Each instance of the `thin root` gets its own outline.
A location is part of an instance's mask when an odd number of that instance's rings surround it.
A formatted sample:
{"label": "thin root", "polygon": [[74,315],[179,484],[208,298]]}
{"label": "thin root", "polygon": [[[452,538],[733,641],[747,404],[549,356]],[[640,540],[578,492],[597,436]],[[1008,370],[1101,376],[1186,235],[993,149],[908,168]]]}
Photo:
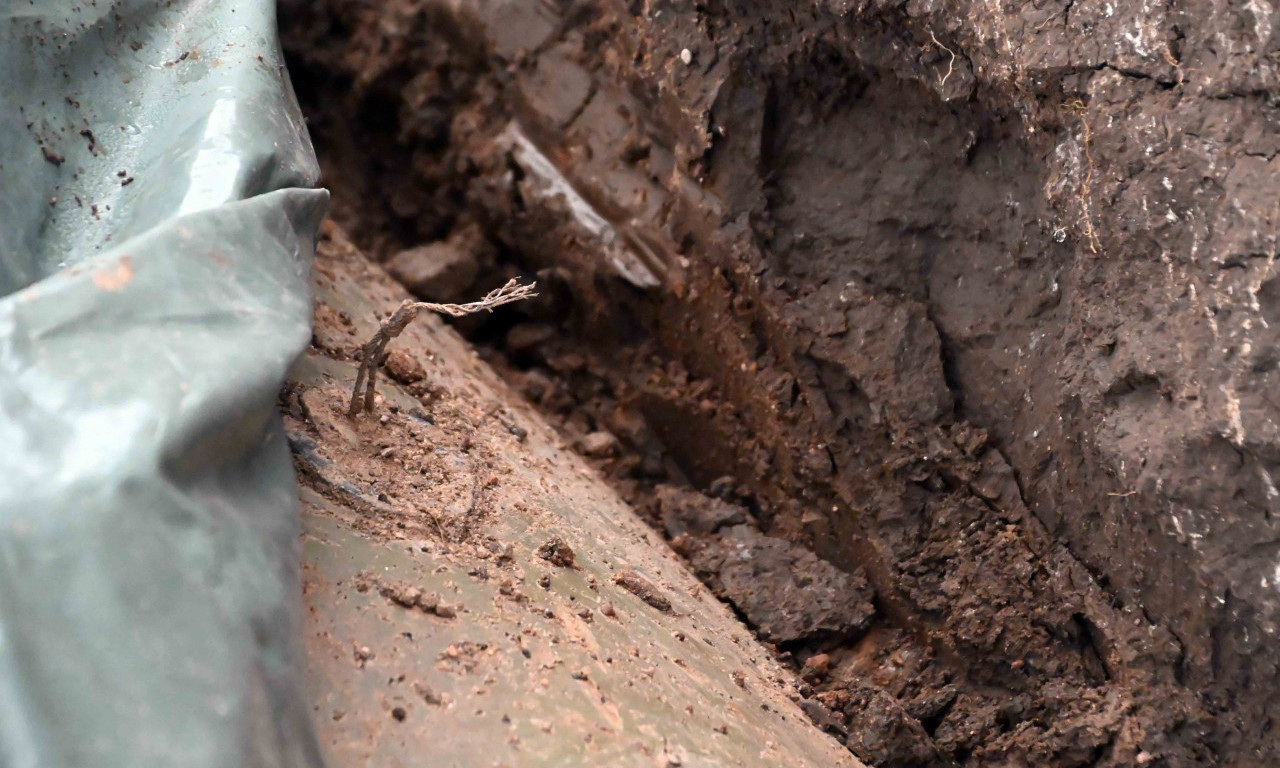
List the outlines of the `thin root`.
{"label": "thin root", "polygon": [[405,301],[381,326],[370,341],[363,346],[361,363],[358,370],[349,408],[349,415],[356,416],[363,410],[371,413],[374,409],[376,378],[379,365],[388,343],[397,336],[424,310],[457,317],[484,311],[491,311],[497,307],[536,296],[534,290],[536,283],[521,285],[513,278],[503,286],[487,294],[480,300],[464,304],[442,304],[427,302]]}
{"label": "thin root", "polygon": [[947,81],[954,71],[954,64],[956,60],[956,54],[949,48],[941,43],[936,37],[932,31],[929,32],[933,43],[940,48],[950,54],[950,58],[946,74],[940,79],[940,88],[944,88]]}
{"label": "thin root", "polygon": [[1079,117],[1081,127],[1083,148],[1086,161],[1086,175],[1082,181],[1079,197],[1085,221],[1085,236],[1092,253],[1096,254],[1100,252],[1101,246],[1098,236],[1094,227],[1089,203],[1094,172],[1094,163],[1091,152],[1092,133],[1087,118],[1087,107],[1081,99],[1072,99],[1062,106],[1065,111]]}

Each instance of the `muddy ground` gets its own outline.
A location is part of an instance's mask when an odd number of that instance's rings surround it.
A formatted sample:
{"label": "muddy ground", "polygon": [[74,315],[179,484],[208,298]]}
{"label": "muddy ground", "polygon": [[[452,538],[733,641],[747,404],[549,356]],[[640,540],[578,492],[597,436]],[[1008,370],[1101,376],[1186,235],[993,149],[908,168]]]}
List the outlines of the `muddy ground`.
{"label": "muddy ground", "polygon": [[304,612],[308,691],[318,735],[333,766],[567,766],[735,768],[755,764],[832,768],[865,768],[837,740],[815,729],[801,707],[800,679],[781,666],[729,609],[691,575],[683,562],[517,392],[502,382],[466,341],[435,317],[422,317],[404,329],[379,381],[372,414],[352,418],[347,410],[364,343],[405,297],[405,291],[353,245],[338,226],[325,222],[311,276],[315,318],[312,346],[293,367],[280,400],[301,484]]}
{"label": "muddy ground", "polygon": [[1275,624],[1280,620],[1277,505],[1280,284],[1274,267],[1280,187],[1271,164],[1280,150],[1275,14],[1268,3],[1186,2],[1156,7],[1131,2],[734,4],[285,0],[280,16],[292,73],[335,199],[334,216],[360,245],[423,296],[447,300],[484,291],[517,274],[539,278],[540,301],[458,325],[666,535],[695,571],[807,679],[810,717],[877,766],[1266,766],[1278,764]]}

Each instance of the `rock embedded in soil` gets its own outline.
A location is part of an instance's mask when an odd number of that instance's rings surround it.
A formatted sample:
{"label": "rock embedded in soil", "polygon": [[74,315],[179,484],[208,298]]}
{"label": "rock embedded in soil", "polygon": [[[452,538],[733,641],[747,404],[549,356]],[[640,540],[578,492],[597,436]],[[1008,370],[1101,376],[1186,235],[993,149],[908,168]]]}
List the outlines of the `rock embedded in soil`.
{"label": "rock embedded in soil", "polygon": [[821,697],[829,711],[837,713],[844,717],[844,727],[847,733],[846,743],[854,754],[877,768],[949,768],[952,764],[938,751],[929,735],[920,722],[909,715],[891,696],[873,687],[852,687],[842,690],[839,694]]}
{"label": "rock embedded in soil", "polygon": [[731,603],[766,640],[777,643],[788,643],[812,638],[849,640],[861,634],[868,626],[875,611],[871,603],[874,593],[862,571],[847,573],[818,558],[812,551],[781,538],[765,536],[749,522],[750,516],[742,507],[692,491],[665,486],[659,488],[656,497],[660,516],[675,548],[687,557],[695,572],[709,584],[717,595]]}
{"label": "rock embedded in soil", "polygon": [[598,458],[612,456],[618,450],[618,442],[616,437],[606,431],[594,431],[583,436],[578,442],[578,447],[585,455]]}
{"label": "rock embedded in soil", "polygon": [[686,489],[664,484],[657,487],[655,497],[659,517],[668,536],[675,538],[687,533],[710,534],[728,525],[738,525],[747,522],[749,515],[742,507],[723,500]]}
{"label": "rock embedded in soil", "polygon": [[442,302],[458,302],[466,300],[479,275],[482,264],[491,261],[490,248],[478,228],[472,225],[456,231],[449,239],[404,250],[393,256],[386,264],[387,270],[413,293],[423,300]]}
{"label": "rock embedded in soil", "polygon": [[788,643],[810,639],[853,638],[866,630],[875,612],[871,602],[873,594],[864,573],[847,573],[820,559],[809,550],[782,539],[765,536],[749,524],[729,526],[710,537],[684,539],[677,547],[689,560],[696,573],[706,581],[717,595],[734,605],[763,638],[773,643]]}
{"label": "rock embedded in soil", "polygon": [[819,679],[826,676],[831,666],[831,657],[825,653],[820,653],[812,655],[804,661],[801,672],[803,677],[807,679]]}

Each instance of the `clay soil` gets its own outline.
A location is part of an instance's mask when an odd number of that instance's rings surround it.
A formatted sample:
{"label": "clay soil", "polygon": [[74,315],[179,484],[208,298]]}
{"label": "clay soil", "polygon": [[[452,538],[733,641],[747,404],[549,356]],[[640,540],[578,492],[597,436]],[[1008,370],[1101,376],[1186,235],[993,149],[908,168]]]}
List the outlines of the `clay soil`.
{"label": "clay soil", "polygon": [[692,570],[804,678],[807,714],[874,766],[1269,766],[1279,764],[1276,629],[1280,433],[1275,402],[1280,286],[1274,267],[1280,191],[1272,161],[1280,151],[1274,13],[1199,0],[1153,9],[1141,3],[996,5],[981,3],[491,3],[282,1],[281,24],[292,75],[334,197],[334,217],[356,242],[427,299],[456,301],[520,276],[540,280],[539,300],[456,325],[682,553]]}

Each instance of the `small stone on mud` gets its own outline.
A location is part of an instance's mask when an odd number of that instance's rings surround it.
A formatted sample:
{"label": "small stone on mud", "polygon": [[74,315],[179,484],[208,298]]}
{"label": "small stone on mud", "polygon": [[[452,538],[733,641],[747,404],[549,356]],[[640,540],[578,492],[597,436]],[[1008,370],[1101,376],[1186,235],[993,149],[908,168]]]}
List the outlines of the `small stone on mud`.
{"label": "small stone on mud", "polygon": [[416,587],[394,584],[385,584],[380,587],[379,592],[383,597],[403,607],[412,608],[418,606],[422,596],[422,590]]}
{"label": "small stone on mud", "polygon": [[615,454],[618,447],[618,441],[611,433],[603,431],[596,431],[587,434],[578,441],[579,448],[585,455],[593,457],[607,457]]}
{"label": "small stone on mud", "polygon": [[805,660],[802,671],[802,676],[818,678],[825,676],[830,669],[831,665],[831,659],[829,655],[824,653],[820,653],[812,656]]}
{"label": "small stone on mud", "polygon": [[634,571],[624,570],[614,574],[612,581],[638,597],[652,607],[665,613],[672,610],[671,603],[652,583]]}
{"label": "small stone on mud", "polygon": [[444,703],[442,695],[436,692],[428,686],[420,682],[413,682],[413,690],[427,703],[434,706],[438,706]]}
{"label": "small stone on mud", "polygon": [[575,568],[575,554],[572,548],[560,537],[553,537],[540,546],[536,553],[541,558],[550,562],[555,565],[567,568]]}
{"label": "small stone on mud", "polygon": [[613,618],[617,617],[615,606],[610,602],[603,602],[600,607],[600,612],[604,615]]}
{"label": "small stone on mud", "polygon": [[425,378],[425,370],[419,361],[407,351],[402,349],[395,349],[388,354],[384,364],[388,376],[401,384],[410,385],[418,382]]}

